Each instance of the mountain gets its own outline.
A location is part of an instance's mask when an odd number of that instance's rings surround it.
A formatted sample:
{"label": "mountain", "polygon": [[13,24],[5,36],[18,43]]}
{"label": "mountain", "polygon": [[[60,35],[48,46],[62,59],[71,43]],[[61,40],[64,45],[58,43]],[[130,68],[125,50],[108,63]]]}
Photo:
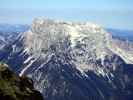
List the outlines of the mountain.
{"label": "mountain", "polygon": [[9,67],[6,64],[0,63],[0,100],[43,100],[43,98],[41,94],[33,88],[33,84],[32,80],[29,79],[25,77],[20,77],[16,75],[10,70],[9,71]]}
{"label": "mountain", "polygon": [[0,52],[0,60],[10,65],[12,70],[21,76],[26,75],[32,79],[34,83],[34,87],[38,90],[43,94],[45,100],[133,100],[133,87],[132,83],[133,79],[133,59],[132,53],[124,50],[117,44],[110,34],[107,33],[103,28],[98,25],[86,22],[86,23],[67,22],[55,20],[43,19],[35,19],[32,24],[30,28],[27,32],[22,33],[14,42],[5,46]]}
{"label": "mountain", "polygon": [[128,40],[132,42],[133,42],[133,30],[127,30],[115,29],[107,28],[106,30],[110,33],[111,33],[114,38],[117,38],[123,40]]}
{"label": "mountain", "polygon": [[28,25],[24,25],[14,24],[15,25],[7,24],[0,24],[0,48],[1,48],[8,44],[9,43],[14,41],[15,39],[19,34],[24,32],[28,30],[29,28],[29,26]]}
{"label": "mountain", "polygon": [[29,26],[28,25],[14,24],[7,24],[1,23],[0,26],[0,32],[5,33],[15,32],[14,33],[18,32],[18,33],[27,31],[29,28]]}

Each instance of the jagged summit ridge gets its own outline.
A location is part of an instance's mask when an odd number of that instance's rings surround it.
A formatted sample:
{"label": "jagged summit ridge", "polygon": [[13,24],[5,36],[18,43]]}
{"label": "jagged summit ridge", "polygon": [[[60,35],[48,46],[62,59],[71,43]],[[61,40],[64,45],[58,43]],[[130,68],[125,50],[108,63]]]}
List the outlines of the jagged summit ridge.
{"label": "jagged summit ridge", "polygon": [[91,47],[96,49],[99,48],[103,48],[104,44],[106,45],[108,41],[108,37],[109,37],[107,33],[99,26],[94,24],[86,23],[79,23],[65,22],[61,21],[47,20],[35,19],[37,20],[34,20],[30,30],[24,34],[25,36],[25,45],[31,50],[29,51],[35,52],[48,51],[52,45],[55,46],[57,47],[55,48],[63,49],[67,49],[69,48],[65,45],[71,44],[69,45],[73,48],[78,44],[76,43],[82,42],[82,44],[86,44],[90,43],[90,46],[94,45],[94,44],[99,47]]}

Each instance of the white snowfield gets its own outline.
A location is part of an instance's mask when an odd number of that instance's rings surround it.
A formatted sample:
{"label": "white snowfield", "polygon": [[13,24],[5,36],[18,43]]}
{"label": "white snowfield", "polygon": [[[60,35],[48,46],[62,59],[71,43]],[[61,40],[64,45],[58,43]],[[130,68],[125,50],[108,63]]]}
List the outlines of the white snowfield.
{"label": "white snowfield", "polygon": [[[92,66],[88,67],[89,62],[94,60],[101,59],[101,61],[103,61],[105,56],[108,55],[112,55],[110,54],[115,53],[124,59],[126,63],[133,63],[133,56],[132,54],[128,54],[115,46],[114,48],[114,44],[112,42],[113,40],[110,34],[105,31],[104,30],[103,28],[98,25],[90,23],[84,23],[60,21],[45,19],[35,19],[29,31],[24,33],[25,41],[25,48],[27,52],[33,54],[33,58],[36,57],[40,57],[40,56],[44,58],[46,57],[46,55],[55,53],[56,54],[60,54],[60,55],[65,53],[69,55],[72,59],[71,62],[75,64],[77,68],[77,69],[85,71],[88,70],[97,70],[92,63]],[[99,73],[103,73],[102,69],[99,69]],[[28,61],[30,59],[29,57]],[[102,62],[101,62],[102,64],[104,63]],[[26,69],[25,67],[24,71]]]}

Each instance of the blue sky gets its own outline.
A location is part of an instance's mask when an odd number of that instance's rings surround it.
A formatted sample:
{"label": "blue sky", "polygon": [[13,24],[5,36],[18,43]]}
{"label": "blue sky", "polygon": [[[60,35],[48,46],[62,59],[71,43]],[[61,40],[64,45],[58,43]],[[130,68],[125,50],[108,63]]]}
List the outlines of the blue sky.
{"label": "blue sky", "polygon": [[18,23],[19,24],[30,24],[34,18],[39,17],[55,19],[67,20],[76,21],[86,21],[93,22],[99,24],[104,27],[118,28],[125,29],[133,29],[133,9],[132,4],[133,6],[133,0],[0,0],[0,23],[5,23],[14,24]]}

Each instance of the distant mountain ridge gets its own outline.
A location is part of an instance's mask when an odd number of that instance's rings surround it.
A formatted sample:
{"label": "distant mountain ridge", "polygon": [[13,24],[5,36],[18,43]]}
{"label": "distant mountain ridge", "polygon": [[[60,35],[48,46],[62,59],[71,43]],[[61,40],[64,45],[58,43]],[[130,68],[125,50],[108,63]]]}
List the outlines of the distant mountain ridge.
{"label": "distant mountain ridge", "polygon": [[0,48],[1,48],[9,43],[14,41],[16,38],[16,36],[17,38],[19,34],[24,32],[28,30],[29,28],[29,26],[28,25],[14,24],[0,24]]}
{"label": "distant mountain ridge", "polygon": [[128,30],[116,29],[106,28],[106,30],[110,33],[111,33],[114,38],[118,38],[126,41],[127,40],[132,41],[133,43],[133,30]]}
{"label": "distant mountain ridge", "polygon": [[29,25],[24,24],[26,25],[18,24],[10,24],[0,23],[0,32],[8,33],[9,31],[9,33],[12,32],[19,32],[17,33],[22,32],[24,32],[28,30],[29,29]]}

